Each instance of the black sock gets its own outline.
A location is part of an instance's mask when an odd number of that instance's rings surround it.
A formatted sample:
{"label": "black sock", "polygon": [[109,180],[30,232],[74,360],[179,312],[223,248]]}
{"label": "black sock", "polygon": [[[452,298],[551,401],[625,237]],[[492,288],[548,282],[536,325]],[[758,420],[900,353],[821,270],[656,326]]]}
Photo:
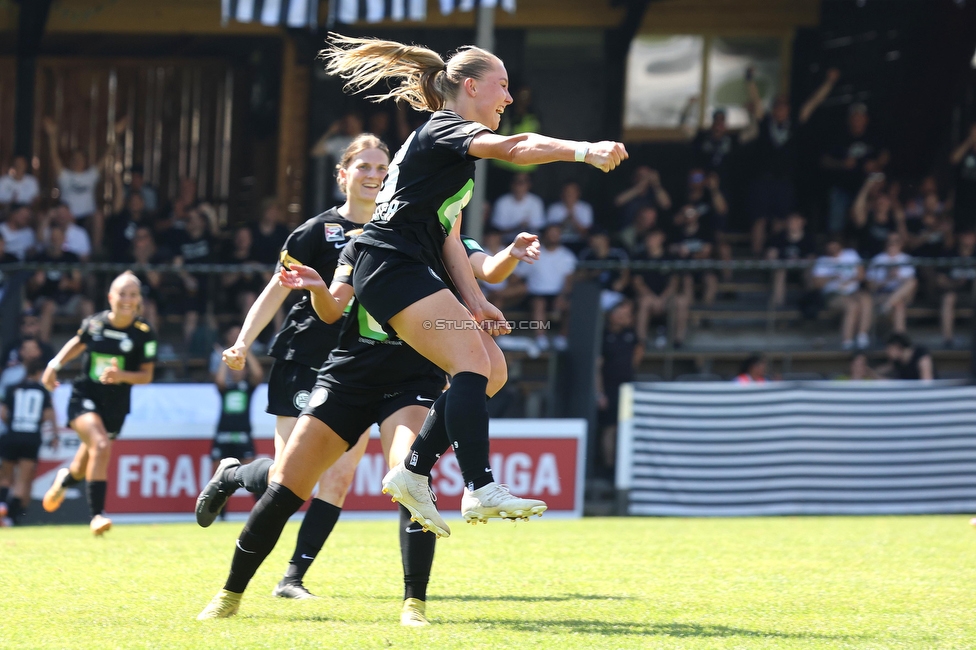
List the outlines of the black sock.
{"label": "black sock", "polygon": [[486,391],[487,377],[471,372],[461,372],[453,376],[451,386],[447,392],[446,405],[444,416],[447,432],[456,454],[463,478],[469,490],[475,490],[493,481],[489,460],[488,420]]}
{"label": "black sock", "polygon": [[444,413],[448,394],[444,391],[434,402],[411,448],[411,452],[405,460],[405,466],[411,471],[425,476],[429,476],[440,455],[450,448],[451,442],[447,435]]}
{"label": "black sock", "polygon": [[424,532],[420,524],[411,521],[409,511],[402,504],[399,508],[400,543],[404,577],[404,599],[413,598],[426,601],[426,592],[431,572],[435,549],[436,537],[435,533]]}
{"label": "black sock", "polygon": [[9,487],[0,487],[0,503],[7,503],[7,499],[9,495]]}
{"label": "black sock", "polygon": [[271,483],[263,496],[253,509],[237,541],[230,571],[224,589],[234,593],[243,593],[251,579],[263,561],[275,546],[289,517],[300,509],[304,501],[287,488],[277,483]]}
{"label": "black sock", "polygon": [[295,550],[285,574],[283,582],[301,583],[308,569],[331,533],[341,513],[341,508],[320,499],[313,499],[311,504],[305,515],[299,531]]}
{"label": "black sock", "polygon": [[21,499],[19,497],[15,497],[10,500],[8,510],[10,518],[16,523],[18,522],[20,518],[25,512],[22,505]]}
{"label": "black sock", "polygon": [[62,487],[72,487],[81,483],[84,479],[84,477],[80,478],[76,478],[69,473],[62,482]]}
{"label": "black sock", "polygon": [[87,491],[91,517],[93,517],[103,513],[107,489],[107,482],[104,480],[94,480],[87,483]]}
{"label": "black sock", "polygon": [[226,470],[226,474],[234,473],[229,478],[228,476],[222,477],[222,480],[236,485],[245,489],[249,492],[256,494],[262,494],[268,487],[269,480],[268,475],[269,468],[273,464],[273,460],[268,458],[259,458],[248,464]]}

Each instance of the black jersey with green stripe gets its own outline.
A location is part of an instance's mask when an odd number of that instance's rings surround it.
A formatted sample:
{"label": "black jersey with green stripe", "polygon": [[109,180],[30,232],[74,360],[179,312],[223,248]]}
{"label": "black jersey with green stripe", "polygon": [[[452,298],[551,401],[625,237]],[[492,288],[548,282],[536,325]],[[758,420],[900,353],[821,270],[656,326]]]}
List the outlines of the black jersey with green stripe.
{"label": "black jersey with green stripe", "polygon": [[125,413],[129,412],[131,384],[101,384],[100,377],[102,373],[114,360],[120,370],[132,372],[140,371],[142,364],[156,361],[157,341],[154,331],[141,317],[137,317],[128,327],[121,329],[114,327],[109,319],[110,312],[106,310],[86,318],[82,323],[77,333],[79,339],[86,347],[81,364],[81,373],[75,380],[74,385],[88,396],[100,403],[110,403]]}
{"label": "black jersey with green stripe", "polygon": [[361,243],[400,251],[436,269],[441,266],[442,246],[461,212],[472,196],[474,184],[475,158],[467,153],[474,135],[490,129],[480,123],[466,120],[452,110],[435,111],[427,122],[411,134],[392,160],[387,177],[377,198],[377,206],[372,219],[366,226],[360,239]]}
{"label": "black jersey with green stripe", "polygon": [[[344,218],[333,208],[308,220],[293,231],[288,237],[280,253],[276,273],[286,264],[297,263],[314,268],[329,285],[341,251],[348,241],[346,232],[363,227]],[[319,369],[337,342],[342,320],[329,325],[316,316],[308,292],[302,292],[302,297],[290,310],[281,329],[271,342],[268,354],[276,359],[293,361],[315,369]]]}
{"label": "black jersey with green stripe", "polygon": [[220,391],[221,401],[221,412],[217,430],[219,432],[251,433],[250,408],[252,396],[256,386],[245,380],[238,381],[228,381]]}
{"label": "black jersey with green stripe", "polygon": [[[425,388],[445,381],[445,373],[393,334],[387,331],[369,315],[354,296],[347,308],[347,314],[343,321],[339,340],[319,374],[319,379],[351,389],[377,392],[385,394]],[[334,282],[352,283],[352,273],[360,248],[361,235],[348,243],[342,252],[333,278]]]}

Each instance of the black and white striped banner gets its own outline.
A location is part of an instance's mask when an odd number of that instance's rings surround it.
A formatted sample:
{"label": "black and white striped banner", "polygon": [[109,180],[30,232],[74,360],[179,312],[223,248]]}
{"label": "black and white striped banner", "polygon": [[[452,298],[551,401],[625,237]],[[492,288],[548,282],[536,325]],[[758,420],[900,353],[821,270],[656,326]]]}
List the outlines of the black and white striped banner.
{"label": "black and white striped banner", "polygon": [[[350,24],[362,21],[373,23],[388,20],[400,21],[407,20],[421,22],[426,20],[427,12],[427,0],[338,0],[333,3],[334,19],[342,23]],[[436,0],[443,15],[451,14],[456,10],[468,12],[480,6],[495,8],[499,6],[511,13],[516,10],[516,0]]]}
{"label": "black and white striped banner", "polygon": [[976,387],[952,382],[885,381],[881,382],[781,382],[746,385],[730,383],[639,383],[621,387],[616,488],[629,492],[628,512],[633,515],[684,516],[747,516],[758,515],[976,513]]}
{"label": "black and white striped banner", "polygon": [[316,28],[318,21],[318,0],[221,0],[222,18],[222,24],[232,21],[247,23],[259,22],[265,25],[274,26],[282,26],[294,28]]}

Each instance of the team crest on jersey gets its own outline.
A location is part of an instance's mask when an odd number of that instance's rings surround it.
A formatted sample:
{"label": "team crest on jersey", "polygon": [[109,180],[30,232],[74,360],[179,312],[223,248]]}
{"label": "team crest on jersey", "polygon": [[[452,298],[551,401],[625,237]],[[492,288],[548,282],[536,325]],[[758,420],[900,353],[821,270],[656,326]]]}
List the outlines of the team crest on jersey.
{"label": "team crest on jersey", "polygon": [[104,326],[103,322],[96,320],[94,320],[89,323],[89,333],[93,336],[98,336],[102,333]]}
{"label": "team crest on jersey", "polygon": [[293,403],[296,408],[300,410],[305,408],[309,401],[310,394],[308,390],[303,390],[297,392],[294,396]]}
{"label": "team crest on jersey", "polygon": [[340,224],[329,223],[324,224],[325,230],[325,240],[328,242],[341,242],[345,240],[345,233],[343,228]]}
{"label": "team crest on jersey", "polygon": [[94,402],[90,399],[84,399],[82,403],[83,408],[89,411],[95,410],[95,406]]}
{"label": "team crest on jersey", "polygon": [[131,339],[127,338],[120,341],[119,347],[122,352],[126,353],[130,352],[133,348],[133,343]]}

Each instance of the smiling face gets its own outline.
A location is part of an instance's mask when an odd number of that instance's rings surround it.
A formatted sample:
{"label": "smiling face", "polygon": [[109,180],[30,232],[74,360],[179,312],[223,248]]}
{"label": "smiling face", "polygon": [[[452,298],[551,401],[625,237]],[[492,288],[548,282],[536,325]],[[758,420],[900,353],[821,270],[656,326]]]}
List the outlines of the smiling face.
{"label": "smiling face", "polygon": [[356,154],[345,168],[341,168],[338,172],[338,179],[341,190],[343,187],[350,201],[370,201],[375,202],[376,196],[388,172],[389,159],[386,153],[379,149],[372,148],[363,150]]}
{"label": "smiling face", "polygon": [[108,295],[108,302],[115,317],[126,320],[134,318],[138,315],[142,300],[139,281],[132,274],[124,274],[114,279]]}
{"label": "smiling face", "polygon": [[465,80],[465,90],[473,99],[474,115],[469,117],[493,130],[497,130],[500,124],[501,116],[507,106],[513,103],[513,99],[508,88],[509,83],[507,71],[501,60],[495,59],[493,66],[480,78],[476,79]]}

